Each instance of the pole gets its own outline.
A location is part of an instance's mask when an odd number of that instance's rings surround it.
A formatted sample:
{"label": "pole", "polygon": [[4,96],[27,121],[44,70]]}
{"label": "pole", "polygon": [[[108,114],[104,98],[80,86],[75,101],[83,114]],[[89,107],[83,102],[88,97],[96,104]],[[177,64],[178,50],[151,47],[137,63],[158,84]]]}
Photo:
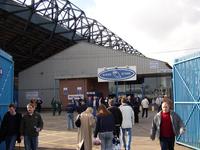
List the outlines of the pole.
{"label": "pole", "polygon": [[142,82],[142,100],[144,98],[145,94],[144,82],[143,84]]}
{"label": "pole", "polygon": [[56,79],[54,79],[54,100],[56,97]]}
{"label": "pole", "polygon": [[118,100],[118,81],[115,81],[116,87],[116,97]]}

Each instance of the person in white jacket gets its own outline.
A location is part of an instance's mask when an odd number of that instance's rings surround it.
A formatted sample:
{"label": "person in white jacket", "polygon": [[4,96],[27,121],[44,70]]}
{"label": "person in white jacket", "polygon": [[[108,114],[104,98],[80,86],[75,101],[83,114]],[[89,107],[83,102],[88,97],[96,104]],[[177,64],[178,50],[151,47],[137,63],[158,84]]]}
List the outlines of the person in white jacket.
{"label": "person in white jacket", "polygon": [[142,119],[146,113],[146,118],[148,118],[148,114],[149,102],[146,96],[142,101],[141,103],[142,107]]}
{"label": "person in white jacket", "polygon": [[[123,143],[125,150],[131,150],[131,146],[132,134],[132,128],[134,124],[134,112],[132,108],[126,103],[126,99],[124,98],[122,98],[121,103],[122,103],[120,107],[119,107],[122,113],[123,119],[121,127],[122,129],[122,137]],[[127,137],[126,139],[126,135],[127,133]]]}

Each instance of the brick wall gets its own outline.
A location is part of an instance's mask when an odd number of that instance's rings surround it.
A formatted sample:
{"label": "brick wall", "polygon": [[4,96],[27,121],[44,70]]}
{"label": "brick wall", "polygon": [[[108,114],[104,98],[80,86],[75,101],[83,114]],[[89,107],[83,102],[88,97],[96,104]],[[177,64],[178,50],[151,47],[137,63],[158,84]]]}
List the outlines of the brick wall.
{"label": "brick wall", "polygon": [[103,96],[107,96],[109,92],[108,89],[108,83],[106,82],[102,82],[98,83],[97,78],[87,78],[83,79],[66,79],[60,80],[60,99],[62,102],[64,106],[66,106],[68,102],[68,98],[64,94],[63,88],[67,88],[68,90],[68,94],[72,95],[73,94],[77,94],[77,87],[82,87],[82,93],[80,94],[84,94],[84,97],[87,98],[86,92],[91,91],[96,91],[103,94],[101,95]]}

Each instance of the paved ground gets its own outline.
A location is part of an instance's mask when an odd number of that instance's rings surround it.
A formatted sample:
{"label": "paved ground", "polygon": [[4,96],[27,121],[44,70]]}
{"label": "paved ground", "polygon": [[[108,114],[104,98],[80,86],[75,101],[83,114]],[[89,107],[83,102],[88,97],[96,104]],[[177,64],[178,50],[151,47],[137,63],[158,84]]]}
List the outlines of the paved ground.
{"label": "paved ground", "polygon": [[[43,112],[41,114],[45,123],[43,131],[40,133],[39,140],[39,150],[74,150],[76,149],[77,137],[77,131],[76,129],[69,131],[67,130],[66,125],[66,119],[64,111],[60,116],[52,116],[52,112]],[[151,141],[149,137],[149,132],[151,125],[151,120],[155,113],[154,112],[150,112],[149,118],[141,119],[141,116],[140,119],[140,123],[135,125],[133,129],[133,134],[132,149],[137,150],[160,150],[159,144],[158,140],[154,141]],[[175,145],[175,150],[190,150],[190,149],[179,145]],[[92,150],[99,150],[100,148],[96,146],[92,148],[94,149]],[[20,145],[23,146],[23,143]]]}

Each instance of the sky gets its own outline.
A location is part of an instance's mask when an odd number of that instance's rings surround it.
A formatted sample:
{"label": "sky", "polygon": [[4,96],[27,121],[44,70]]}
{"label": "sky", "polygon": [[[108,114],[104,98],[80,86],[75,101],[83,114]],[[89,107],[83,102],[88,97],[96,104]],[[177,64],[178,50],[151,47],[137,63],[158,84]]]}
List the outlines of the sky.
{"label": "sky", "polygon": [[175,59],[200,51],[200,0],[122,0],[69,0],[74,4],[84,11],[87,17],[91,18],[96,20],[127,42],[136,49],[142,53],[147,57],[153,58],[167,62],[171,65],[173,65]]}

